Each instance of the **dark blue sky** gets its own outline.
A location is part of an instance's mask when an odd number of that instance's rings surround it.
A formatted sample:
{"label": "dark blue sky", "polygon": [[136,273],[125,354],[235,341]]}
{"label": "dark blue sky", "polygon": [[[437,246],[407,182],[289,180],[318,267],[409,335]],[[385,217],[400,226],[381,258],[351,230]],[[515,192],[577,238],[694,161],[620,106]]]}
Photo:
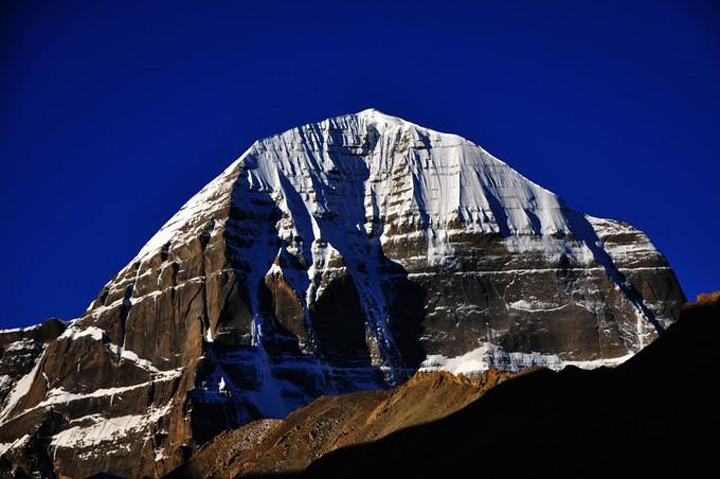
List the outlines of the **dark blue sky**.
{"label": "dark blue sky", "polygon": [[0,241],[2,256],[0,326],[28,325],[54,315],[67,319],[80,315],[101,288],[190,196],[215,176],[255,140],[300,124],[373,107],[434,129],[458,133],[480,144],[528,177],[565,198],[572,207],[591,214],[625,220],[645,230],[669,259],[689,298],[704,290],[720,289],[720,165],[720,10],[713,0],[594,1],[394,2],[354,2],[38,2],[4,1],[0,7],[0,168],[2,217]]}

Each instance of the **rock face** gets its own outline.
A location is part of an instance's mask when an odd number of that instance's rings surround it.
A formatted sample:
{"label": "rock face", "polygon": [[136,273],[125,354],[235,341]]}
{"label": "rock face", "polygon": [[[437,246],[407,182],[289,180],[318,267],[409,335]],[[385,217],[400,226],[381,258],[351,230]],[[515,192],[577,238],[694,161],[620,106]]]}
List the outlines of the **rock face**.
{"label": "rock face", "polygon": [[677,318],[684,297],[667,262],[642,232],[617,221],[594,218],[569,209],[559,197],[533,183],[473,143],[454,135],[440,133],[370,110],[300,127],[258,142],[188,202],[103,289],[86,312],[21,368],[23,376],[1,400],[0,450],[12,467],[41,467],[65,477],[83,477],[100,472],[132,477],[159,476],[177,467],[197,447],[227,429],[260,418],[281,418],[320,395],[400,385],[417,370],[479,373],[491,367],[512,371],[539,364],[558,369],[569,363],[588,367],[622,361],[640,349]]}

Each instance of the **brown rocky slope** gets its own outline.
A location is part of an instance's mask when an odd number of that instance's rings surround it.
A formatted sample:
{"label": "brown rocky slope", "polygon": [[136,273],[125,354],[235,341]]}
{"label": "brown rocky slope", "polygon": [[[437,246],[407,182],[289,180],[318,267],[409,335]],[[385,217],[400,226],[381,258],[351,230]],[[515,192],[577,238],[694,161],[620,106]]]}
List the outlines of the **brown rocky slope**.
{"label": "brown rocky slope", "polygon": [[290,414],[285,421],[256,421],[236,430],[227,431],[199,450],[186,464],[170,474],[169,478],[227,478],[303,471],[312,461],[332,451],[346,446],[378,440],[398,430],[440,419],[460,410],[480,397],[491,388],[518,374],[491,370],[479,377],[471,378],[445,373],[419,373],[402,386],[392,390],[376,391],[364,391],[338,396],[320,397],[309,405]]}

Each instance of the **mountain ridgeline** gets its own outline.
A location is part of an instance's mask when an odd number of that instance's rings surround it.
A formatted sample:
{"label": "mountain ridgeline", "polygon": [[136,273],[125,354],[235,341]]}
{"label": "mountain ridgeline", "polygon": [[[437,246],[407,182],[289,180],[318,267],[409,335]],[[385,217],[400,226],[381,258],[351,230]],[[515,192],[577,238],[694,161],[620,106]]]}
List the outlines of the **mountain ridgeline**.
{"label": "mountain ridgeline", "polygon": [[290,130],[257,142],[181,208],[102,290],[83,316],[66,325],[57,321],[30,329],[0,332],[0,454],[7,468],[80,478],[103,472],[127,477],[162,476],[185,462],[197,448],[227,430],[261,418],[282,418],[320,396],[399,386],[417,372],[443,371],[478,375],[492,368],[513,373],[537,365],[559,370],[568,365],[590,368],[621,363],[645,346],[677,319],[684,297],[671,268],[644,233],[620,221],[597,218],[572,210],[556,195],[535,184],[475,144],[455,135],[439,133],[371,109]]}

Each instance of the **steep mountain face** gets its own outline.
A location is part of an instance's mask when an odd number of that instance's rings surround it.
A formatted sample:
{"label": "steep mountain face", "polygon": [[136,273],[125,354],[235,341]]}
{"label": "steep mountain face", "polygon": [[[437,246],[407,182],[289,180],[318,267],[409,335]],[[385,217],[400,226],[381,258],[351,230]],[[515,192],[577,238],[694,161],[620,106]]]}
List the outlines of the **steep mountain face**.
{"label": "steep mountain face", "polygon": [[650,342],[676,318],[684,298],[669,264],[643,233],[623,223],[587,216],[569,209],[559,197],[533,183],[473,143],[454,135],[440,133],[370,110],[296,128],[258,142],[186,204],[103,289],[85,313],[26,364],[1,402],[0,439],[6,460],[27,471],[29,460],[69,477],[83,477],[102,471],[124,476],[159,476],[175,468],[197,447],[224,430],[260,418],[280,418],[318,396],[401,384],[417,370],[479,373],[491,367],[512,371],[539,364],[560,370],[566,363],[589,367],[621,362]]}

